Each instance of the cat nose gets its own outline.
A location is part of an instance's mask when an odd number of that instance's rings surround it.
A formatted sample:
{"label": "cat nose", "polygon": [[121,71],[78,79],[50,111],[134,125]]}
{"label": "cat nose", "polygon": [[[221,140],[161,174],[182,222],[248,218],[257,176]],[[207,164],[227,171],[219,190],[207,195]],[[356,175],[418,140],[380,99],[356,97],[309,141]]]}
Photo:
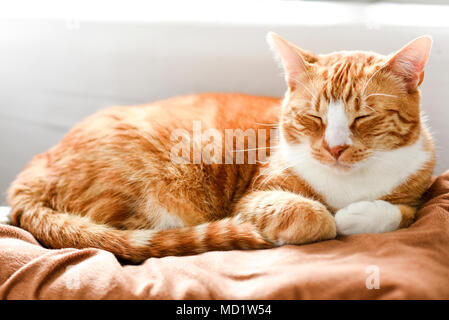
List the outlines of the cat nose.
{"label": "cat nose", "polygon": [[337,160],[341,155],[349,146],[347,145],[338,145],[331,148],[330,148],[326,142],[324,142],[324,148]]}

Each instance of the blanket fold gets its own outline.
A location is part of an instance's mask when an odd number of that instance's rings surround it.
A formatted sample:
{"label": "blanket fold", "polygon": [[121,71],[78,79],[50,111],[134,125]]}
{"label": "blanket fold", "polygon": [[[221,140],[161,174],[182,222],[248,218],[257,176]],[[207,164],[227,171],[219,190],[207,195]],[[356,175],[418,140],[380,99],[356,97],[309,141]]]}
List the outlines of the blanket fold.
{"label": "blanket fold", "polygon": [[67,249],[53,250],[42,247],[28,232],[12,226],[0,225],[0,299],[376,299],[449,299],[449,170],[436,179],[425,196],[426,202],[418,212],[416,221],[409,228],[383,234],[368,234],[349,236],[302,246],[286,246],[265,250],[210,252],[195,256],[179,257],[151,258],[140,265],[121,265],[111,253],[96,249]]}

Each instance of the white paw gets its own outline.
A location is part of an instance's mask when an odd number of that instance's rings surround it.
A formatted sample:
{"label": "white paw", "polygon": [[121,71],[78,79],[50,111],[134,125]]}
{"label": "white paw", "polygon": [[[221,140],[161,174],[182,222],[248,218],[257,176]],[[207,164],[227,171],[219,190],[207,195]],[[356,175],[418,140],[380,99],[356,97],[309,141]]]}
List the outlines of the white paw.
{"label": "white paw", "polygon": [[382,233],[396,230],[398,228],[402,218],[400,210],[394,205],[382,200],[375,201],[364,201],[353,203],[346,207],[336,212],[335,217],[338,235],[351,235],[365,233]]}
{"label": "white paw", "polygon": [[9,215],[10,210],[9,207],[0,207],[0,224],[11,224],[11,221]]}

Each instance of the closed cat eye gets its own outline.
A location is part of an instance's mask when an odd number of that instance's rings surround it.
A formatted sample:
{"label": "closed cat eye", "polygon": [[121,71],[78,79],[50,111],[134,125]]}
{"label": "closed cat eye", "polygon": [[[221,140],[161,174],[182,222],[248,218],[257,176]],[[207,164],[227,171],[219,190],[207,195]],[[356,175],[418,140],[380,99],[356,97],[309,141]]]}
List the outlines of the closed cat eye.
{"label": "closed cat eye", "polygon": [[369,117],[372,115],[363,115],[361,116],[355,117],[354,121],[356,121],[364,119]]}
{"label": "closed cat eye", "polygon": [[307,116],[311,116],[309,117],[316,119],[320,121],[322,121],[322,118],[319,116],[310,114]]}

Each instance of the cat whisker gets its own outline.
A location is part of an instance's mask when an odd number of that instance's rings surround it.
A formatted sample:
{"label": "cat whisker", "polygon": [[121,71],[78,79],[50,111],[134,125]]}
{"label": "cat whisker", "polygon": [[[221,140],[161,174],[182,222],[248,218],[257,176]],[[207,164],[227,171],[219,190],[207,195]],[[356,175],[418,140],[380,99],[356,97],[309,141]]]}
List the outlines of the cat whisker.
{"label": "cat whisker", "polygon": [[278,148],[281,146],[274,146],[270,147],[264,147],[258,148],[244,149],[236,150],[233,152],[240,152],[249,151],[260,150],[271,149]]}
{"label": "cat whisker", "polygon": [[373,112],[376,113],[377,111],[371,107],[367,105],[365,105],[364,108],[367,108]]}
{"label": "cat whisker", "polygon": [[389,94],[381,93],[372,93],[365,97],[365,100],[372,96],[383,96],[387,97],[398,98],[398,96]]}
{"label": "cat whisker", "polygon": [[365,91],[368,85],[377,73],[381,71],[382,69],[383,71],[383,66],[380,68],[372,74],[368,80],[369,81],[365,81],[365,83],[362,89],[362,95],[365,95]]}
{"label": "cat whisker", "polygon": [[255,124],[263,126],[264,126],[279,127],[279,123],[273,124],[259,123],[255,123]]}
{"label": "cat whisker", "polygon": [[292,80],[301,85],[302,85],[305,90],[315,99],[317,99],[316,96],[316,94],[313,94],[311,90],[302,82],[298,80],[293,78],[289,78],[289,80]]}

